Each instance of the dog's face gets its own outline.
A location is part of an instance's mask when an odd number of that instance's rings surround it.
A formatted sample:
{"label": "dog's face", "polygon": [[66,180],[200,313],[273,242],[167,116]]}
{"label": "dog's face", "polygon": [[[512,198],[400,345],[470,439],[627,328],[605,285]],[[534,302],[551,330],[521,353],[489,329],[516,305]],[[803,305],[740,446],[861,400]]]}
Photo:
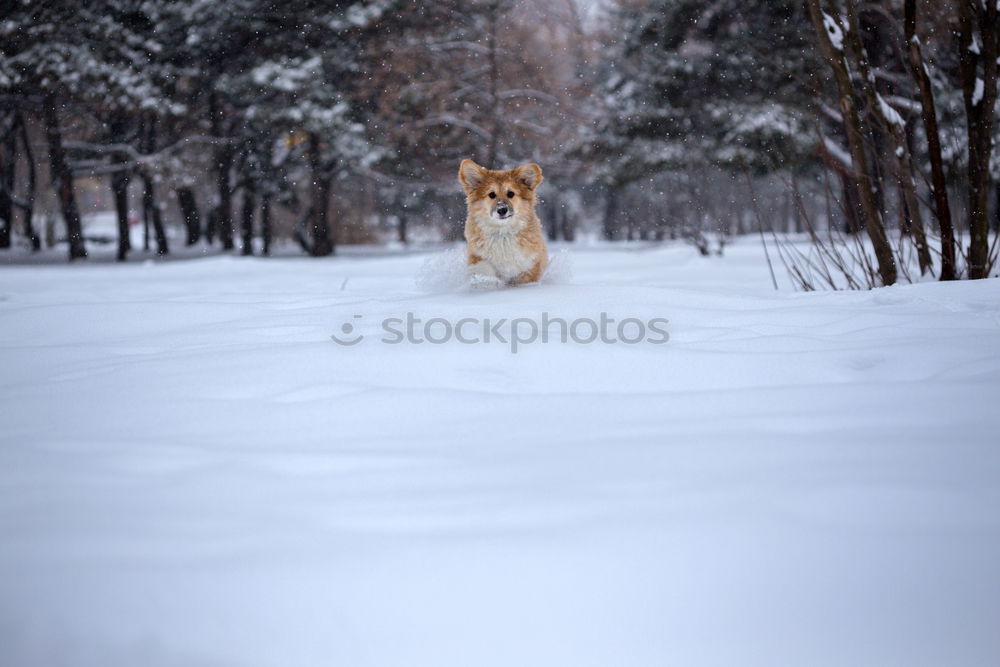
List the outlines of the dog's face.
{"label": "dog's face", "polygon": [[543,180],[541,168],[535,163],[527,164],[505,171],[494,171],[485,169],[467,158],[461,162],[458,177],[467,195],[467,203],[470,216],[482,224],[501,227],[519,225],[536,204],[535,190]]}

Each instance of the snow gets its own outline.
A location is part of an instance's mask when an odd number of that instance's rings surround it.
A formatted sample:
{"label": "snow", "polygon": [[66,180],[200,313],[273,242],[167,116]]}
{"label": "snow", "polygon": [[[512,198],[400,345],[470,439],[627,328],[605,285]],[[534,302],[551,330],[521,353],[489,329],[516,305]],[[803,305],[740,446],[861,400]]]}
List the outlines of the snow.
{"label": "snow", "polygon": [[844,34],[838,22],[831,16],[823,11],[823,21],[833,48],[838,51],[843,51],[843,44]]}
{"label": "snow", "polygon": [[[84,237],[91,241],[99,241],[110,246],[117,246],[118,224],[117,214],[103,211],[95,213],[82,214],[81,221]],[[142,248],[144,231],[141,224],[130,224],[129,231],[130,242],[133,248]],[[59,221],[60,233],[65,234],[64,228]]]}
{"label": "snow", "polygon": [[850,168],[853,166],[853,158],[838,142],[828,137],[823,136],[822,139],[825,150],[837,159],[843,166]]}
{"label": "snow", "polygon": [[250,71],[249,76],[253,83],[259,86],[268,85],[279,91],[290,92],[299,90],[308,80],[316,78],[322,66],[322,57],[317,56],[305,60],[277,62],[267,60]]}
{"label": "snow", "polygon": [[[574,267],[542,285],[473,293],[448,280],[456,254],[343,255],[327,261],[222,257],[141,265],[0,266],[0,664],[27,667],[554,665],[988,665],[1000,654],[1000,356],[1000,280],[919,284],[859,292],[774,292],[759,246],[747,239],[727,246],[725,258],[702,258],[690,247],[572,245],[557,265]],[[668,343],[525,343],[514,355],[504,343],[386,344],[380,323],[387,318],[597,318],[603,312],[614,318],[668,318]],[[346,323],[365,339],[350,347],[330,340]]]}
{"label": "snow", "polygon": [[974,85],[974,89],[972,97],[972,105],[976,106],[982,101],[984,94],[984,83],[983,79],[977,77]]}
{"label": "snow", "polygon": [[877,100],[880,109],[883,116],[890,125],[895,125],[901,127],[905,127],[905,123],[903,119],[896,109],[891,106],[880,94],[877,94]]}

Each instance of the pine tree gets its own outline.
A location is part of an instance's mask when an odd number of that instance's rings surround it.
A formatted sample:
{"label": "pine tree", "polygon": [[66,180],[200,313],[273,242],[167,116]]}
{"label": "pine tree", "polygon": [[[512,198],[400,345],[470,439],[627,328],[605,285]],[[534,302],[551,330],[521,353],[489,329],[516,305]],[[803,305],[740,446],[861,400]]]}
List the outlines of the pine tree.
{"label": "pine tree", "polygon": [[789,0],[704,2],[700,0],[654,0],[639,10],[621,9],[619,18],[624,35],[604,81],[611,116],[609,128],[617,139],[629,141],[643,158],[642,174],[659,165],[665,168],[702,163],[763,172],[799,163],[809,156],[816,141],[808,120],[808,98],[802,86],[803,73],[815,65],[801,3]]}
{"label": "pine tree", "polygon": [[0,23],[0,89],[18,108],[41,117],[49,146],[50,171],[63,213],[71,259],[87,257],[73,182],[73,174],[62,127],[66,112],[86,108],[155,109],[163,104],[163,94],[148,65],[161,46],[151,32],[157,18],[153,15],[156,5],[138,0],[113,0],[91,5],[61,0],[36,3],[8,3],[4,21]]}

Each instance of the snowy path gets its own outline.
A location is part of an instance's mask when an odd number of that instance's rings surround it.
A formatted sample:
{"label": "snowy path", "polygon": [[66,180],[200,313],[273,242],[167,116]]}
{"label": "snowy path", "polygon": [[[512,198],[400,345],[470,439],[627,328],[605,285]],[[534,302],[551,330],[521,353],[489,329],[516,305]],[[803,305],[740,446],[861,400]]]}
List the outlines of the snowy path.
{"label": "snowy path", "polygon": [[[756,245],[735,244],[725,259],[700,259],[688,248],[574,250],[573,276],[560,283],[483,293],[426,293],[413,285],[424,257],[342,258],[326,261],[219,258],[153,265],[0,267],[0,666],[297,667],[784,665],[996,665],[1000,638],[1000,280],[896,287],[862,293],[775,293]],[[527,343],[513,355],[505,344],[384,344],[380,322],[410,312],[421,318],[599,318],[669,318],[667,344]],[[346,321],[365,339],[351,348],[329,340]]]}

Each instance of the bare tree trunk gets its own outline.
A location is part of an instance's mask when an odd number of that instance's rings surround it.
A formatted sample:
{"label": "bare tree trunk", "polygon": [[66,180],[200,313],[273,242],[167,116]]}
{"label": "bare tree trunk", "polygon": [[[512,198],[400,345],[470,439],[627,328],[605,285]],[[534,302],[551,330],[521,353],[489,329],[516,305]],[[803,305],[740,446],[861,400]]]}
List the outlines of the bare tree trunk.
{"label": "bare tree trunk", "polygon": [[490,117],[491,127],[486,163],[488,169],[498,169],[502,167],[497,164],[500,127],[500,114],[498,93],[499,71],[497,50],[499,3],[495,0],[490,0],[487,9],[488,33],[489,90]]}
{"label": "bare tree trunk", "polygon": [[27,126],[20,111],[17,113],[22,145],[27,166],[28,183],[22,208],[25,233],[30,240],[33,251],[38,252],[41,248],[41,240],[33,226],[33,218],[37,181],[34,157],[28,133]]}
{"label": "bare tree trunk", "polygon": [[169,250],[162,220],[162,215],[156,201],[155,190],[155,186],[152,175],[145,170],[141,170],[140,175],[143,185],[143,203],[145,220],[152,224],[157,247],[157,254],[162,256],[168,254]]}
{"label": "bare tree trunk", "polygon": [[151,248],[151,207],[147,201],[147,194],[144,182],[143,197],[143,251],[148,252]]}
{"label": "bare tree trunk", "polygon": [[547,239],[550,241],[557,241],[559,233],[558,205],[553,198],[545,208],[545,226]]}
{"label": "bare tree trunk", "polygon": [[557,222],[556,229],[556,239],[569,240],[566,235],[566,229],[568,225],[567,219],[569,215],[567,206],[565,201],[559,200],[554,208]]}
{"label": "bare tree trunk", "polygon": [[244,191],[242,209],[241,232],[241,237],[242,243],[241,254],[245,256],[249,255],[253,255],[253,219],[256,206],[256,198],[252,186],[248,183]]}
{"label": "bare tree trunk", "polygon": [[858,191],[858,184],[855,178],[849,174],[843,172],[840,176],[844,201],[843,207],[845,232],[851,234],[860,234],[864,229],[864,221]]}
{"label": "bare tree trunk", "polygon": [[129,221],[128,200],[129,173],[123,170],[112,174],[110,185],[115,205],[117,220],[118,248],[116,257],[117,261],[126,261],[128,253],[131,249]]}
{"label": "bare tree trunk", "polygon": [[218,221],[218,207],[214,207],[208,210],[205,231],[205,237],[208,244],[213,244],[217,233]]}
{"label": "bare tree trunk", "polygon": [[294,234],[294,238],[299,244],[305,252],[311,254],[311,244],[307,232],[307,227],[313,217],[313,207],[311,203],[302,211],[295,226]]}
{"label": "bare tree trunk", "polygon": [[230,172],[234,159],[233,150],[227,146],[217,150],[216,156],[217,164],[216,175],[219,201],[216,210],[215,230],[219,237],[224,249],[229,250],[234,247],[233,234],[232,207],[232,187],[230,181]]}
{"label": "bare tree trunk", "polygon": [[317,257],[330,255],[334,253],[334,243],[331,236],[329,221],[329,205],[331,186],[331,178],[327,176],[316,177],[313,189],[314,204],[311,231],[311,255]]}
{"label": "bare tree trunk", "polygon": [[[235,147],[228,141],[220,145],[215,151],[215,171],[218,196],[218,204],[215,209],[214,232],[218,233],[224,249],[230,250],[234,247],[233,232],[232,193],[231,172],[235,158]],[[209,101],[209,109],[213,134],[217,137],[228,136],[223,130],[223,112],[216,96],[212,95]],[[208,240],[213,240],[211,235]]]}
{"label": "bare tree trunk", "polygon": [[272,240],[271,205],[271,194],[265,191],[261,198],[260,216],[260,220],[262,244],[262,255],[269,256],[271,248]]}
{"label": "bare tree trunk", "polygon": [[783,225],[786,234],[793,232],[792,218],[795,207],[793,204],[792,192],[788,190],[781,199],[781,209],[779,223]]}
{"label": "bare tree trunk", "polygon": [[[143,196],[144,209],[148,219],[152,222],[157,248],[157,255],[163,256],[169,253],[168,243],[163,222],[161,210],[156,200],[156,193],[154,175],[149,171],[143,168],[139,173],[144,185]],[[144,149],[147,154],[153,154],[156,149],[156,135],[155,118],[148,116],[144,126]]]}
{"label": "bare tree trunk", "polygon": [[62,135],[59,123],[56,99],[51,93],[43,99],[43,114],[46,130],[53,187],[58,196],[66,228],[69,250],[69,260],[88,257],[82,233],[82,224],[76,200],[72,174],[66,156],[62,141]]}
{"label": "bare tree trunk", "polygon": [[[852,171],[842,162],[830,154],[821,140],[818,144],[817,152],[823,163],[835,173],[838,178],[841,188],[841,199],[837,201],[844,217],[843,224],[843,232],[849,234],[858,234],[864,229],[863,214],[861,209],[860,200],[857,190],[857,182]],[[828,224],[832,227],[834,222],[830,217]]]}
{"label": "bare tree trunk", "polygon": [[[660,242],[664,240],[666,235],[666,225],[665,220],[661,217],[657,217],[655,224],[654,241]],[[571,238],[566,240],[572,240]]]}
{"label": "bare tree trunk", "polygon": [[397,235],[398,241],[405,246],[408,242],[407,235],[407,228],[408,218],[406,214],[402,214],[398,216]]}
{"label": "bare tree trunk", "polygon": [[968,151],[968,186],[970,243],[968,257],[970,279],[988,278],[990,270],[988,231],[989,161],[992,150],[992,135],[995,115],[994,110],[997,98],[998,16],[997,2],[980,3],[965,0],[959,3],[960,11],[959,23],[960,27],[959,64],[967,121]]}
{"label": "bare tree trunk", "polygon": [[152,195],[151,204],[152,202],[152,218],[157,246],[157,254],[162,256],[169,253],[168,242],[163,221],[162,212],[159,204],[156,200],[155,193],[155,184],[150,177],[150,191]]}
{"label": "bare tree trunk", "polygon": [[918,262],[922,276],[931,272],[933,267],[929,246],[920,211],[920,204],[916,189],[911,158],[908,150],[892,163],[897,174],[897,179],[903,199],[909,224],[909,231],[913,238],[917,251]]}
{"label": "bare tree trunk", "polygon": [[832,21],[835,29],[843,33],[843,29],[836,20],[822,11],[819,0],[807,0],[810,17],[820,45],[820,49],[832,70],[838,87],[840,106],[853,164],[854,175],[858,185],[858,192],[865,225],[875,253],[882,285],[893,285],[898,278],[893,252],[888,240],[872,190],[875,183],[865,147],[860,117],[854,101],[854,91],[849,71],[842,50],[842,45],[834,46],[824,20]]}
{"label": "bare tree trunk", "polygon": [[1000,181],[994,182],[994,197],[995,203],[994,210],[994,214],[992,227],[994,231],[1000,233]]}
{"label": "bare tree trunk", "polygon": [[232,216],[232,187],[230,181],[230,172],[234,159],[232,148],[225,147],[218,150],[216,155],[217,165],[216,175],[219,201],[216,211],[215,230],[218,234],[224,249],[229,250],[234,248]]}
{"label": "bare tree trunk", "polygon": [[604,218],[602,227],[602,231],[604,239],[610,241],[616,240],[619,236],[620,228],[617,218],[618,211],[619,187],[613,185],[609,187],[606,196]]}
{"label": "bare tree trunk", "polygon": [[631,213],[626,217],[625,226],[625,239],[630,242],[636,240],[636,217],[632,208],[631,208],[634,204],[626,199],[625,205],[625,209]]}
{"label": "bare tree trunk", "polygon": [[847,0],[846,4],[848,25],[847,36],[848,51],[853,58],[858,71],[860,84],[867,106],[868,115],[875,119],[877,128],[881,134],[891,139],[889,165],[899,189],[908,223],[906,230],[914,238],[921,275],[931,271],[932,263],[920,212],[913,167],[906,135],[904,120],[878,95],[869,59],[861,39],[861,28],[854,1]]}
{"label": "bare tree trunk", "polygon": [[922,120],[928,145],[928,151],[931,170],[931,181],[936,215],[941,237],[941,280],[954,280],[956,276],[955,243],[954,232],[944,172],[939,130],[931,83],[925,66],[919,39],[916,35],[916,0],[905,0],[904,11],[904,34],[911,72],[918,85],[920,95]]}
{"label": "bare tree trunk", "polygon": [[805,229],[803,218],[804,205],[800,192],[796,186],[792,194],[794,204],[792,212],[793,222],[793,231],[798,234],[804,233]]}
{"label": "bare tree trunk", "polygon": [[[114,153],[110,155],[112,165],[119,165],[119,170],[111,173],[109,184],[116,211],[117,229],[117,247],[116,260],[120,262],[126,261],[128,253],[131,249],[129,222],[128,191],[131,175],[129,170],[123,166],[129,161],[129,156],[124,153]],[[124,117],[120,114],[113,114],[108,122],[110,136],[119,142],[126,132],[126,123]]]}
{"label": "bare tree trunk", "polygon": [[17,130],[17,121],[15,113],[9,113],[3,119],[3,124],[0,128],[0,248],[9,248],[11,244],[11,236],[13,224],[14,200],[13,196],[16,177],[17,156],[16,152]]}
{"label": "bare tree trunk", "polygon": [[332,177],[322,167],[320,155],[319,138],[314,134],[309,138],[309,156],[312,179],[312,198],[311,235],[310,254],[317,257],[331,255],[334,251],[334,244],[331,238],[328,218],[330,193]]}
{"label": "bare tree trunk", "polygon": [[186,245],[190,246],[198,242],[201,236],[201,221],[196,199],[193,190],[189,187],[181,187],[176,190],[179,206],[185,226],[186,232]]}
{"label": "bare tree trunk", "polygon": [[[575,239],[575,227],[573,218],[568,211],[564,209],[561,224],[561,228],[563,239],[568,242],[573,242]],[[662,241],[662,233],[660,239]]]}

